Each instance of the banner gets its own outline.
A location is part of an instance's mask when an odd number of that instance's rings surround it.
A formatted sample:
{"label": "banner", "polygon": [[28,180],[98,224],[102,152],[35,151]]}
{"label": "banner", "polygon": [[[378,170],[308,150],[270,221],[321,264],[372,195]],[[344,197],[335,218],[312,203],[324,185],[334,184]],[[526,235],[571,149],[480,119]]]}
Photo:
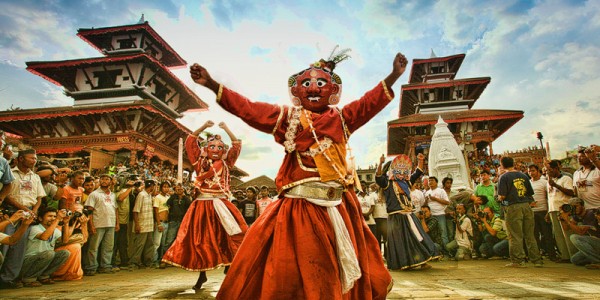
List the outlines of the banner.
{"label": "banner", "polygon": [[109,153],[99,150],[93,149],[89,149],[90,153],[90,173],[93,169],[97,169],[104,170],[106,166],[108,166],[114,159],[114,154]]}

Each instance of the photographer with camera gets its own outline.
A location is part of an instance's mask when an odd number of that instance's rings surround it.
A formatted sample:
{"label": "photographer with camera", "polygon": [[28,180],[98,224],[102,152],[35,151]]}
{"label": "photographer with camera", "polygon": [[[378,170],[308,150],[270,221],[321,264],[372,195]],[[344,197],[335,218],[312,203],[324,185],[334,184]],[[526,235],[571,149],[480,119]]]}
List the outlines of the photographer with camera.
{"label": "photographer with camera", "polygon": [[[27,230],[29,226],[33,221],[32,215],[27,215],[24,211],[20,210],[16,212],[11,215],[9,215],[7,210],[0,210],[0,245],[14,245],[21,239],[23,235]],[[3,233],[8,224],[15,224],[19,222],[22,222],[22,227],[21,225],[12,235],[8,235]],[[0,267],[3,265],[4,257],[0,251]]]}
{"label": "photographer with camera", "polygon": [[471,259],[472,249],[473,251],[473,245],[471,240],[473,235],[473,228],[471,220],[467,217],[466,212],[465,205],[461,203],[456,204],[454,218],[454,222],[456,225],[455,232],[455,236],[454,240],[445,245],[446,249],[455,260],[467,260]]}
{"label": "photographer with camera", "polygon": [[[61,250],[55,251],[56,242],[61,239],[64,244],[67,244],[71,236],[70,223],[69,225],[70,218],[67,214],[66,210],[57,210],[53,208],[46,208],[40,212],[38,219],[39,224],[32,226],[28,236],[28,242],[25,251],[21,274],[24,286],[29,287],[38,287],[44,284],[52,284],[55,282],[49,277],[66,262],[70,255],[69,250]],[[62,230],[57,229],[62,225]]]}
{"label": "photographer with camera", "polygon": [[[12,189],[10,195],[5,198],[5,207],[10,211],[15,211],[22,210],[34,219],[36,218],[36,214],[42,202],[42,198],[46,195],[39,176],[32,171],[37,161],[37,156],[34,149],[20,150],[16,161],[16,167],[11,170],[15,180],[12,185]],[[15,244],[8,247],[4,246],[3,253],[5,256],[5,261],[0,271],[0,278],[2,282],[2,286],[6,288],[18,288],[23,286],[17,279],[22,269],[25,249],[27,242],[27,238],[23,238]],[[12,235],[17,231],[19,226],[23,226],[22,221],[21,223],[8,225],[5,230],[5,234]],[[27,237],[28,232],[24,233]]]}
{"label": "photographer with camera", "polygon": [[421,210],[416,212],[416,216],[421,222],[421,224],[424,230],[430,237],[434,243],[436,248],[438,249],[437,253],[441,253],[442,240],[441,237],[440,226],[437,219],[432,217],[430,208],[426,205],[421,206]]}
{"label": "photographer with camera", "polygon": [[559,219],[564,230],[571,233],[570,240],[577,250],[570,258],[573,264],[581,266],[585,265],[589,268],[596,269],[600,268],[599,264],[600,260],[600,211],[595,211],[591,214],[585,209],[583,200],[576,198],[571,198],[568,204],[561,205]]}
{"label": "photographer with camera", "polygon": [[552,229],[555,242],[561,256],[555,260],[555,262],[566,263],[570,263],[570,257],[577,251],[570,241],[567,231],[566,233],[561,226],[559,218],[560,208],[563,204],[568,204],[570,198],[574,196],[573,187],[573,181],[571,177],[563,175],[560,170],[560,165],[558,160],[551,160],[550,162],[546,162],[548,181],[548,186],[547,190],[548,198],[548,216],[545,220],[549,219],[552,224]]}
{"label": "photographer with camera", "polygon": [[483,243],[479,247],[479,251],[485,259],[495,255],[503,257],[508,256],[508,243],[506,230],[504,229],[503,220],[497,215],[493,211],[490,207],[485,207],[482,211],[478,211],[475,216],[478,229],[482,234]]}

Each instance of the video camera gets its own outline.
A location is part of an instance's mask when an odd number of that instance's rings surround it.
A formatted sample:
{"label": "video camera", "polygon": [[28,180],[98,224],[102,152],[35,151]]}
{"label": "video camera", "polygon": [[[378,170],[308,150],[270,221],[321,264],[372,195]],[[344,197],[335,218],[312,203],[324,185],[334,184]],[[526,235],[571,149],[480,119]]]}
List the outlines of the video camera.
{"label": "video camera", "polygon": [[480,219],[486,218],[487,216],[487,214],[483,211],[477,211],[477,217]]}

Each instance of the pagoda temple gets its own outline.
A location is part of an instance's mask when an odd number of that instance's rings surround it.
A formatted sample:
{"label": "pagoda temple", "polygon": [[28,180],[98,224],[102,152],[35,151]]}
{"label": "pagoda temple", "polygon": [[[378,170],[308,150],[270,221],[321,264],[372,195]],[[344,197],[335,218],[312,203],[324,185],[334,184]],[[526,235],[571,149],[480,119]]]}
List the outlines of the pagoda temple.
{"label": "pagoda temple", "polygon": [[447,123],[449,129],[459,145],[465,150],[474,152],[475,156],[479,153],[486,153],[493,154],[492,143],[518,121],[523,118],[523,111],[509,110],[471,109],[492,79],[487,77],[456,79],[456,75],[466,55],[461,54],[444,57],[436,57],[432,50],[431,58],[413,60],[408,84],[402,85],[400,99],[399,118],[388,122],[388,142],[387,147],[388,155],[407,154],[412,158],[419,153],[428,154],[435,129],[435,125],[440,117]]}
{"label": "pagoda temple", "polygon": [[[65,89],[65,94],[74,99],[74,106],[14,110],[0,112],[0,129],[21,136],[24,143],[31,145],[40,155],[82,155],[98,150],[112,158],[118,153],[130,158],[131,163],[144,156],[177,164],[179,140],[192,132],[176,120],[186,111],[207,109],[208,105],[204,102],[171,72],[171,68],[183,67],[187,64],[169,44],[145,21],[136,24],[101,28],[79,29],[77,35],[99,51],[103,56],[99,57],[57,61],[43,61],[27,62],[27,70]],[[186,159],[184,166],[190,166]]]}

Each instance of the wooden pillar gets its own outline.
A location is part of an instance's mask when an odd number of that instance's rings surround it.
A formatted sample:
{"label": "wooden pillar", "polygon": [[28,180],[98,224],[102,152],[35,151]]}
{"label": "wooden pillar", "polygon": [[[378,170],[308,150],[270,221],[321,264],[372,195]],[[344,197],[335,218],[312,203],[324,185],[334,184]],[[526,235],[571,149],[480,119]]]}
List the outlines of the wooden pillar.
{"label": "wooden pillar", "polygon": [[489,153],[491,157],[493,154],[493,150],[492,141],[490,141],[489,144]]}
{"label": "wooden pillar", "polygon": [[128,147],[128,148],[130,151],[130,160],[129,165],[132,166],[136,164],[137,159],[137,149],[134,147]]}

